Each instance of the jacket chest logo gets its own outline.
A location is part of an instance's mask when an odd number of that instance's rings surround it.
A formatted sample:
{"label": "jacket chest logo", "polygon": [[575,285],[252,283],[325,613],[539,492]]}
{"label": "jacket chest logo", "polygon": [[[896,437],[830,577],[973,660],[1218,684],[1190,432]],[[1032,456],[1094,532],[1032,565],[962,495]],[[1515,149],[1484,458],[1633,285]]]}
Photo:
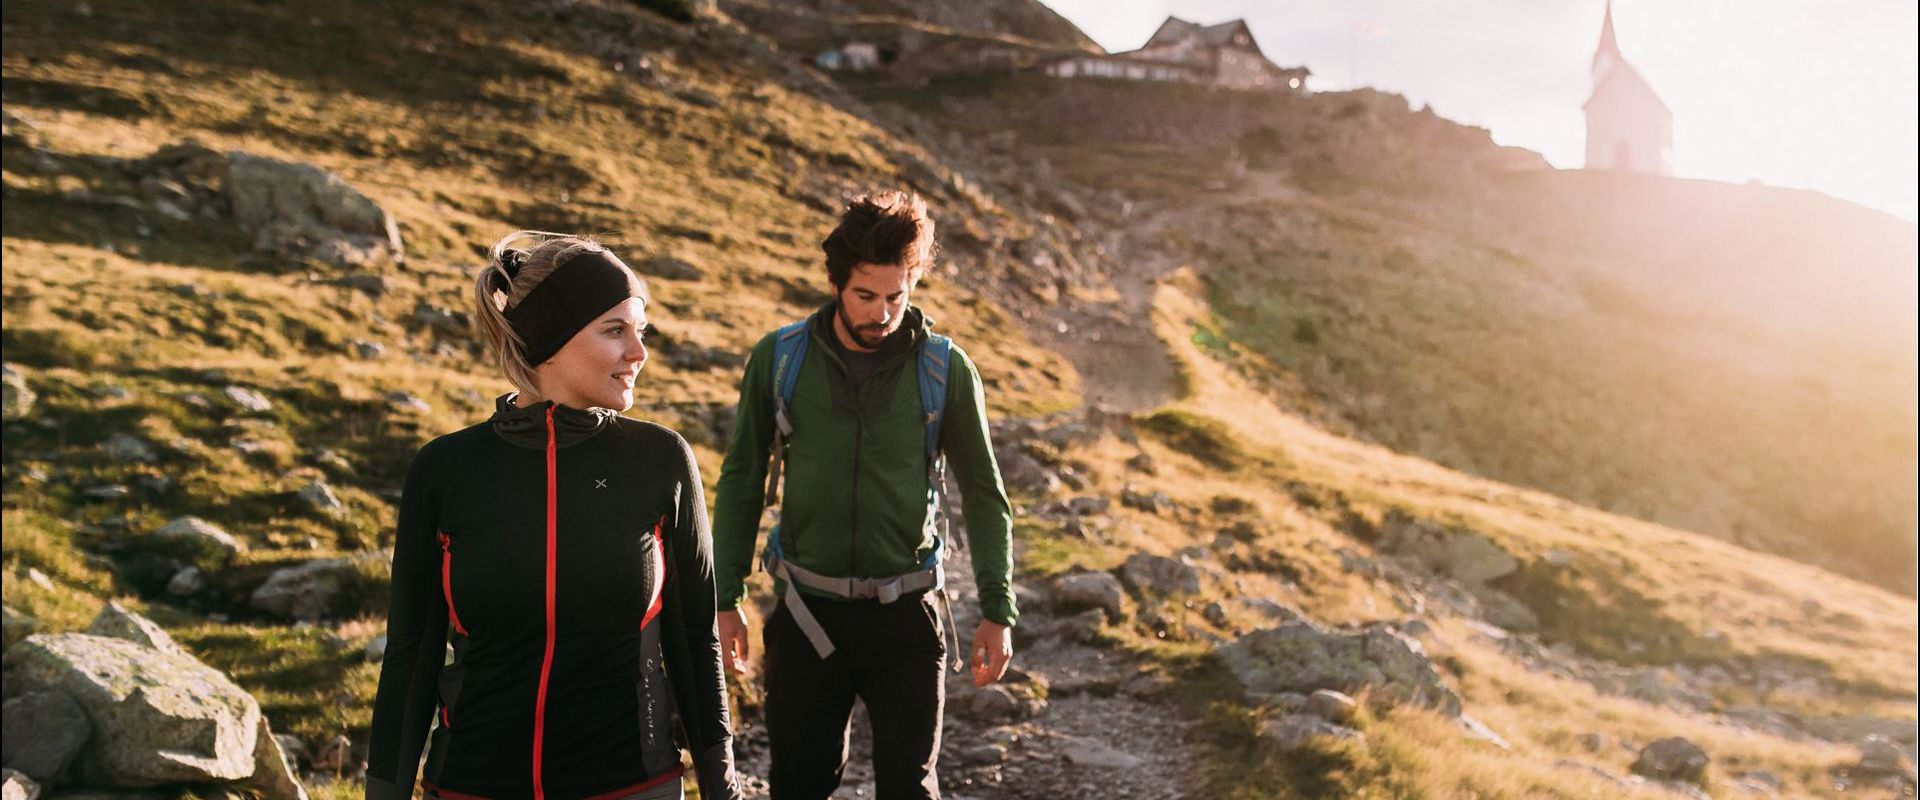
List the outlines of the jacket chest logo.
{"label": "jacket chest logo", "polygon": [[607,478],[594,478],[595,483],[594,488],[597,489],[603,489],[608,488]]}

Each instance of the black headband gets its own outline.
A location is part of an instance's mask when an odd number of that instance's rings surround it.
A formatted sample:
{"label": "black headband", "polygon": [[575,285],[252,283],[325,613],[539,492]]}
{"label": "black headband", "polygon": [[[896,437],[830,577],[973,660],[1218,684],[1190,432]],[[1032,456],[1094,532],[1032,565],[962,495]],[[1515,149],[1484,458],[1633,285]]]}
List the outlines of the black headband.
{"label": "black headband", "polygon": [[[523,343],[527,363],[536,366],[550,359],[576,334],[610,308],[630,298],[646,298],[641,281],[621,262],[607,251],[588,251],[575,256],[562,264],[536,286],[517,304],[505,311],[506,318]],[[509,255],[504,259],[510,272],[517,272],[519,258]]]}

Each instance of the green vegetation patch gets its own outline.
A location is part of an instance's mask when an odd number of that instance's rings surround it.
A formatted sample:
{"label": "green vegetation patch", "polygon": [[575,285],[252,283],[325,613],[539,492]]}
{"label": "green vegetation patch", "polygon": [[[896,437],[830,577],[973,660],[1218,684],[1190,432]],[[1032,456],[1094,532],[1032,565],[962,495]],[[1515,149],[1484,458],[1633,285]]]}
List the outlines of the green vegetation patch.
{"label": "green vegetation patch", "polygon": [[1261,459],[1248,451],[1227,425],[1218,420],[1187,411],[1174,409],[1157,411],[1138,420],[1139,426],[1162,440],[1168,447],[1191,456],[1209,466],[1220,470],[1233,471],[1258,463]]}

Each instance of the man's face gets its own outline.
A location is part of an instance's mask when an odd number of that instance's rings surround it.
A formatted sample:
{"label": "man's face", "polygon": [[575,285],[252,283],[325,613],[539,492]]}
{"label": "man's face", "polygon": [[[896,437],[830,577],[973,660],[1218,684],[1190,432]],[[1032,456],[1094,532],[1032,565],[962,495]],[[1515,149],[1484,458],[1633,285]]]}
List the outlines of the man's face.
{"label": "man's face", "polygon": [[900,328],[916,276],[910,267],[898,265],[860,264],[853,268],[846,283],[838,292],[838,321],[847,340],[859,350],[868,351],[877,349],[883,340]]}

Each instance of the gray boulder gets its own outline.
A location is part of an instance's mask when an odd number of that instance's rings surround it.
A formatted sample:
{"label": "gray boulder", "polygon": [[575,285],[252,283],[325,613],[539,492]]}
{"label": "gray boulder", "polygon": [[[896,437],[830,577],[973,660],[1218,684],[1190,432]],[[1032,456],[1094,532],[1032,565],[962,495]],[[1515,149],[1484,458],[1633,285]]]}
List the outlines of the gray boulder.
{"label": "gray boulder", "polygon": [[1129,485],[1124,487],[1121,496],[1121,505],[1157,515],[1169,512],[1174,508],[1171,498],[1165,492],[1140,492]]}
{"label": "gray boulder", "polygon": [[998,462],[1008,488],[1036,495],[1046,495],[1058,490],[1062,485],[1058,475],[1027,453],[1018,450],[1000,455]]}
{"label": "gray boulder", "polygon": [[1883,735],[1874,734],[1867,737],[1860,743],[1862,757],[1854,769],[1855,773],[1873,777],[1897,775],[1911,780],[1915,774],[1915,766],[1898,744]]}
{"label": "gray boulder", "polygon": [[228,564],[243,548],[239,541],[219,527],[199,517],[185,516],[176,518],[149,534],[147,544],[152,549],[185,559],[205,569],[217,568]]}
{"label": "gray boulder", "polygon": [[243,230],[255,236],[255,248],[291,257],[311,257],[340,266],[365,267],[404,261],[404,250],[396,222],[388,212],[337,175],[308,164],[292,163],[241,152],[229,153],[225,190],[235,220]]}
{"label": "gray boulder", "polygon": [[1641,750],[1629,769],[1635,774],[1659,781],[1676,781],[1697,784],[1703,783],[1710,758],[1699,746],[1682,737],[1670,737],[1652,742]]}
{"label": "gray boulder", "polygon": [[189,597],[203,591],[207,585],[207,580],[203,571],[195,566],[186,566],[175,572],[169,579],[165,589],[168,594],[177,597]]}
{"label": "gray boulder", "polygon": [[1056,579],[1052,586],[1052,601],[1056,610],[1067,613],[1090,609],[1098,609],[1104,612],[1109,620],[1118,620],[1125,617],[1123,591],[1118,579],[1106,572],[1082,572],[1062,576]]}
{"label": "gray boulder", "polygon": [[1001,685],[991,685],[974,691],[969,694],[965,708],[970,718],[986,724],[995,724],[1013,721],[1019,718],[1021,713],[1021,704],[1011,691]]}
{"label": "gray boulder", "polygon": [[290,758],[281,745],[279,737],[273,734],[267,720],[263,714],[260,718],[255,738],[254,772],[245,785],[259,793],[263,800],[309,800],[303,785],[298,781],[296,762]]}
{"label": "gray boulder", "polygon": [[37,400],[37,396],[27,384],[24,376],[11,365],[0,365],[0,418],[7,420],[21,419],[30,413]]}
{"label": "gray boulder", "polygon": [[58,691],[28,692],[7,701],[0,709],[0,764],[24,774],[40,786],[51,789],[62,781],[75,757],[79,754],[92,732],[92,726],[83,709],[70,696]]}
{"label": "gray boulder", "polygon": [[1412,518],[1400,513],[1393,513],[1384,521],[1380,549],[1414,561],[1429,570],[1471,584],[1478,584],[1510,575],[1520,567],[1519,561],[1485,535],[1470,530],[1444,527],[1430,520]]}
{"label": "gray boulder", "polygon": [[1333,689],[1351,694],[1367,689],[1377,702],[1418,704],[1457,718],[1461,710],[1461,700],[1442,680],[1418,641],[1378,624],[1353,632],[1328,631],[1304,620],[1250,633],[1217,651],[1248,697],[1263,702],[1284,693]]}
{"label": "gray boulder", "polygon": [[301,488],[297,494],[298,498],[312,509],[328,515],[334,515],[344,512],[345,507],[327,483],[316,480]]}
{"label": "gray boulder", "polygon": [[1121,569],[1121,577],[1138,594],[1144,597],[1163,597],[1187,594],[1197,594],[1201,587],[1201,573],[1197,568],[1183,560],[1142,553],[1137,553],[1126,560]]}
{"label": "gray boulder", "polygon": [[123,640],[84,634],[35,635],[5,654],[4,663],[10,679],[28,690],[64,692],[80,705],[95,727],[78,777],[85,785],[134,788],[182,783],[230,782],[252,776],[260,711],[257,702],[223,674],[186,655],[161,651]]}
{"label": "gray boulder", "polygon": [[223,391],[224,397],[244,411],[252,413],[266,413],[272,410],[272,404],[270,400],[254,389],[236,385],[226,387]]}
{"label": "gray boulder", "polygon": [[397,413],[408,414],[426,414],[431,413],[432,408],[430,404],[422,399],[403,391],[396,391],[387,392],[385,396],[389,409]]}
{"label": "gray boulder", "polygon": [[1351,721],[1357,709],[1357,702],[1348,695],[1328,689],[1321,689],[1313,692],[1308,696],[1301,710],[1307,714],[1337,725],[1345,725]]}
{"label": "gray boulder", "polygon": [[141,463],[151,463],[158,458],[153,446],[141,439],[130,434],[120,432],[112,435],[106,442],[102,443],[101,448],[108,456],[118,461]]}
{"label": "gray boulder", "polygon": [[1364,735],[1357,731],[1309,714],[1291,714],[1262,722],[1262,735],[1274,742],[1283,751],[1294,751],[1319,740],[1364,741]]}
{"label": "gray boulder", "polygon": [[165,630],[151,620],[110,600],[91,623],[86,632],[92,635],[126,640],[165,652],[191,657]]}
{"label": "gray boulder", "polygon": [[1531,609],[1509,594],[1486,586],[1470,585],[1471,594],[1479,601],[1481,615],[1488,623],[1510,631],[1525,633],[1538,631],[1541,625],[1539,618]]}
{"label": "gray boulder", "polygon": [[37,800],[41,793],[41,786],[27,775],[12,769],[0,769],[0,800]]}
{"label": "gray boulder", "polygon": [[250,595],[249,604],[253,609],[282,618],[311,621],[319,619],[333,610],[342,591],[357,582],[365,569],[389,558],[388,553],[376,551],[349,557],[316,560],[277,570]]}

